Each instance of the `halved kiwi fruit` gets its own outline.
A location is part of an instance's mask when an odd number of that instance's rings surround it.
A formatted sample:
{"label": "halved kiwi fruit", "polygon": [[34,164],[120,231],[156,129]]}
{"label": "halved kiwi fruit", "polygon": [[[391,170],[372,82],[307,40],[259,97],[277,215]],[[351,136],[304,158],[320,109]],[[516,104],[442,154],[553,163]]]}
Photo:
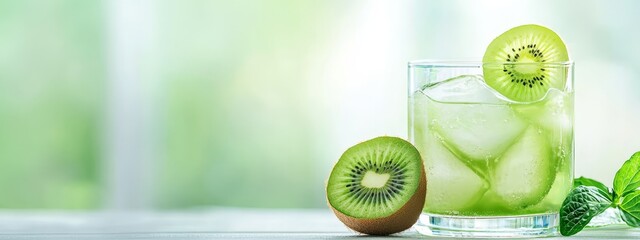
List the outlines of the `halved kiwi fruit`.
{"label": "halved kiwi fruit", "polygon": [[550,29],[537,25],[523,25],[511,29],[494,39],[488,46],[483,59],[483,72],[486,83],[506,97],[514,101],[529,102],[541,99],[546,93],[549,88],[564,89],[566,72],[565,68],[560,64],[569,60],[566,46],[558,35]]}
{"label": "halved kiwi fruit", "polygon": [[402,139],[394,137],[379,137],[358,144],[348,149],[340,158],[334,167],[329,178],[326,191],[329,205],[340,220],[351,229],[363,233],[373,235],[386,235],[396,233],[410,228],[417,220],[424,205],[426,190],[426,179],[422,160],[418,151],[412,144]]}

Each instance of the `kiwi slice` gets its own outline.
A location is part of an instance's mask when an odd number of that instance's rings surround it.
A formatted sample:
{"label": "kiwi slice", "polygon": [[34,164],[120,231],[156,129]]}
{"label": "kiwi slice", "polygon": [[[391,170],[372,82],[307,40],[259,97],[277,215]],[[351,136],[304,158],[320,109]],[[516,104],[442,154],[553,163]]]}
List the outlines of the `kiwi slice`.
{"label": "kiwi slice", "polygon": [[351,229],[362,233],[374,235],[387,235],[402,231],[411,227],[417,220],[424,204],[426,191],[426,179],[422,160],[418,151],[411,143],[396,137],[379,137],[358,144],[348,149],[340,158],[334,167],[329,178],[326,191],[329,204],[338,218]]}
{"label": "kiwi slice", "polygon": [[560,64],[569,60],[566,46],[558,35],[550,29],[537,25],[523,25],[511,29],[494,39],[488,46],[483,59],[483,72],[486,83],[503,95],[515,101],[528,102],[535,101],[543,98],[549,88],[565,89],[566,69]]}

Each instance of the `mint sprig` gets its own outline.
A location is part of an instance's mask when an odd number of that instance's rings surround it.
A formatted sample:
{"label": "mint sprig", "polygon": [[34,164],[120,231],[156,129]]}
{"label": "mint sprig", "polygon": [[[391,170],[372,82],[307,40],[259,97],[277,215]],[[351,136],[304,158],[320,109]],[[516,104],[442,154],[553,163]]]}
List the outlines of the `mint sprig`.
{"label": "mint sprig", "polygon": [[617,208],[622,212],[622,220],[628,225],[632,227],[640,227],[640,190],[637,189],[640,187],[640,151],[631,156],[622,166],[617,172],[614,178],[613,188],[611,190],[603,184],[593,179],[582,177],[575,179],[574,184],[574,188],[569,194],[563,203],[560,212],[560,231],[562,235],[567,236],[573,235],[579,232],[590,222],[592,218],[601,213],[610,207]]}

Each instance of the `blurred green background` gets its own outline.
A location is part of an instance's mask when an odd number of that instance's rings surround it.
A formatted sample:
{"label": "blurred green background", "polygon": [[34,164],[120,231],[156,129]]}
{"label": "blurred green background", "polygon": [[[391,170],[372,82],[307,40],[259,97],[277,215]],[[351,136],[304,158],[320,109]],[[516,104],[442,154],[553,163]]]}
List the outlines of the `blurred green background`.
{"label": "blurred green background", "polygon": [[489,41],[504,31],[519,24],[536,23],[553,28],[564,40],[576,65],[576,175],[586,175],[609,183],[620,164],[640,148],[640,50],[639,1],[312,1],[258,0],[222,1],[212,0],[166,1],[0,0],[0,193],[0,208],[56,208],[65,209],[138,208],[166,209],[205,206],[290,208],[323,208],[324,204],[324,182],[333,163],[348,146],[378,135],[406,136],[406,61],[423,58],[480,60]]}

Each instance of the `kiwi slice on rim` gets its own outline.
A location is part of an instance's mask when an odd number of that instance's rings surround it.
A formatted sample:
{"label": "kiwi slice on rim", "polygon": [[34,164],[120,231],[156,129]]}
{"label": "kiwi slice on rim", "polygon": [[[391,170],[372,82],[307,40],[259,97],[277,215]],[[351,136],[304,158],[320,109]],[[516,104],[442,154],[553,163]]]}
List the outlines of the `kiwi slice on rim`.
{"label": "kiwi slice on rim", "polygon": [[424,204],[426,191],[426,178],[422,160],[418,151],[411,143],[396,137],[379,137],[358,144],[348,149],[340,158],[334,167],[328,181],[326,191],[329,205],[340,220],[351,229],[362,233],[374,235],[386,235],[396,233],[410,228],[417,220]]}
{"label": "kiwi slice on rim", "polygon": [[488,46],[483,59],[483,72],[486,83],[500,93],[514,101],[529,102],[541,99],[547,92],[549,88],[565,89],[566,70],[561,63],[569,61],[566,46],[557,34],[548,28],[537,25],[522,25],[509,30],[494,39]]}

